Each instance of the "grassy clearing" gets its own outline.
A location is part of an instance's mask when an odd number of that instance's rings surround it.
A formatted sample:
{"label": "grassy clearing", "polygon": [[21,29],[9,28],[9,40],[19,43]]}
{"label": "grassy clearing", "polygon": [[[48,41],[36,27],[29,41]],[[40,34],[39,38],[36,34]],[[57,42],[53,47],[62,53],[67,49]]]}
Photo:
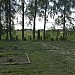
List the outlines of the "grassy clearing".
{"label": "grassy clearing", "polygon": [[[51,40],[52,37],[54,40],[57,40],[57,37],[59,41],[62,35],[62,32],[52,31],[46,31],[46,40]],[[15,30],[17,31],[13,31],[12,34],[15,40],[16,38],[17,35],[18,37],[19,38],[17,39],[22,40],[22,31]],[[33,31],[24,31],[24,35],[26,39],[26,40],[30,40],[30,35],[32,40],[33,38]],[[67,36],[67,40],[74,41],[75,39],[75,33],[70,34],[72,35]],[[40,37],[43,41],[43,31],[40,31]],[[3,34],[2,36],[2,40],[3,38],[5,41],[6,35],[7,34]],[[36,31],[35,34],[35,39],[37,39],[38,31]]]}
{"label": "grassy clearing", "polygon": [[[56,39],[57,36],[58,38],[59,40],[62,35],[62,32],[58,33],[57,31],[46,31],[46,39],[49,40],[52,38]],[[25,31],[25,34],[24,34],[27,40],[29,40],[31,35],[32,39],[33,37],[33,31]],[[67,40],[70,40],[74,41],[75,39],[75,33],[70,34],[72,35],[67,36]],[[19,39],[23,38],[20,36],[22,36],[22,32],[20,31],[16,31],[15,33],[18,37]],[[41,30],[40,35],[42,38],[43,40],[43,30],[42,32]],[[37,40],[37,32],[36,30],[35,37]]]}
{"label": "grassy clearing", "polygon": [[63,41],[59,42],[60,41],[56,42],[58,41],[53,42],[49,41],[51,42],[34,42],[28,41],[22,42],[24,41],[21,41],[17,42],[0,42],[0,54],[1,58],[3,56],[7,57],[6,56],[23,55],[25,55],[25,53],[28,53],[29,56],[31,61],[31,64],[27,64],[19,65],[18,64],[14,65],[0,65],[0,74],[3,75],[74,75],[75,73],[75,63],[74,65],[75,59],[75,42],[61,42]]}
{"label": "grassy clearing", "polygon": [[[30,35],[32,39],[33,37],[33,31],[24,31],[24,35],[28,41],[30,39]],[[22,39],[22,38],[21,35],[22,37],[22,32],[20,31],[16,31],[16,35],[20,38],[18,39]],[[43,31],[41,31],[40,35],[43,37]],[[37,38],[37,30],[35,34],[36,40]]]}

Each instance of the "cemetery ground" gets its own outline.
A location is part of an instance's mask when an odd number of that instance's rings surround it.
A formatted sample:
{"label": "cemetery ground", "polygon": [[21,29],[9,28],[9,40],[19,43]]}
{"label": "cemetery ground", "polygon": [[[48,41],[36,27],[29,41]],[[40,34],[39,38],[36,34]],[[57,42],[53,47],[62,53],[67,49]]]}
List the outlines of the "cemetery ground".
{"label": "cemetery ground", "polygon": [[[13,41],[13,42],[8,41],[4,42],[6,41],[0,41],[0,75],[75,75],[75,42],[73,41],[15,41],[17,42]],[[27,57],[28,54],[29,60]],[[30,59],[30,64],[29,62]]]}

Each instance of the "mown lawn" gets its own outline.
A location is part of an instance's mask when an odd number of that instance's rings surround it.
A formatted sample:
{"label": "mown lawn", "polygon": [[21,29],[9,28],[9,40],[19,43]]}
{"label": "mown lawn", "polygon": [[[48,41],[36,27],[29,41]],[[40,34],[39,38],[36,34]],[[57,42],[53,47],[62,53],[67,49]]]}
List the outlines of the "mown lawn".
{"label": "mown lawn", "polygon": [[11,42],[7,42],[1,41],[0,44],[0,59],[3,56],[7,57],[5,56],[21,55],[25,55],[25,53],[28,53],[31,63],[32,64],[23,64],[7,65],[1,65],[0,63],[0,75],[75,75],[75,42],[71,42],[67,41],[66,42],[62,41],[52,41],[54,42],[50,41],[51,42],[43,41],[39,42],[41,41],[32,42],[34,41],[23,41]]}

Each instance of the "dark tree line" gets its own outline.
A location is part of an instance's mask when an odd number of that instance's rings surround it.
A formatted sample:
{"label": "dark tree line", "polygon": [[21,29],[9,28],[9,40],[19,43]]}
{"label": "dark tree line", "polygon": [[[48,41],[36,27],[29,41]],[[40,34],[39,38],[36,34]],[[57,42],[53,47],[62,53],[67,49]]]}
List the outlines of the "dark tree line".
{"label": "dark tree line", "polygon": [[12,31],[14,27],[13,28],[14,18],[15,15],[14,15],[16,12],[15,8],[13,7],[15,7],[14,4],[16,1],[17,0],[1,0],[0,3],[0,16],[1,14],[0,19],[0,31],[1,29],[0,34],[0,38],[1,40],[2,30],[5,30],[6,32],[6,38],[8,41],[9,37],[11,41],[12,37]]}
{"label": "dark tree line", "polygon": [[[15,12],[16,14],[19,10],[17,11],[16,7],[22,7],[20,8],[23,13],[22,14],[22,38],[24,41],[24,19],[25,15],[29,20],[29,24],[31,24],[33,21],[33,39],[35,39],[35,35],[36,19],[37,17],[42,18],[44,18],[44,29],[43,36],[45,41],[46,34],[45,30],[46,26],[46,24],[48,17],[54,18],[56,14],[57,15],[59,16],[55,19],[55,24],[59,25],[63,25],[63,38],[64,40],[66,36],[65,35],[66,24],[67,20],[70,24],[73,24],[72,21],[73,18],[71,18],[72,11],[69,9],[74,8],[75,8],[75,1],[73,0],[28,0],[23,2],[21,1],[23,0],[0,0],[0,39],[1,41],[1,37],[3,29],[5,28],[7,36],[6,35],[6,39],[9,39],[9,37],[11,41],[12,39],[12,31],[14,23],[14,21],[13,21],[15,16]],[[20,2],[22,2],[21,5],[20,6]],[[60,12],[60,17],[59,15]]]}

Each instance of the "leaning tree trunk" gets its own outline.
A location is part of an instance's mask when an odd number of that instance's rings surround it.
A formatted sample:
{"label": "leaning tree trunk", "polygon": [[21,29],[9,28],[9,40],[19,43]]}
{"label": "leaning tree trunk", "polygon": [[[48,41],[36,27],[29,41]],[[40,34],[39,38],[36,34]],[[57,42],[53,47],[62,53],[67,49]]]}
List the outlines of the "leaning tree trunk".
{"label": "leaning tree trunk", "polygon": [[47,1],[46,3],[45,11],[44,20],[44,39],[45,41],[45,36],[46,32],[45,34],[46,22],[46,18],[47,6]]}
{"label": "leaning tree trunk", "polygon": [[9,31],[10,41],[12,39],[11,28],[11,0],[9,0]]}
{"label": "leaning tree trunk", "polygon": [[36,23],[35,25],[36,21],[36,17],[37,7],[37,0],[35,0],[35,9],[34,16],[34,20],[33,31],[33,39],[35,39],[35,27]]}

